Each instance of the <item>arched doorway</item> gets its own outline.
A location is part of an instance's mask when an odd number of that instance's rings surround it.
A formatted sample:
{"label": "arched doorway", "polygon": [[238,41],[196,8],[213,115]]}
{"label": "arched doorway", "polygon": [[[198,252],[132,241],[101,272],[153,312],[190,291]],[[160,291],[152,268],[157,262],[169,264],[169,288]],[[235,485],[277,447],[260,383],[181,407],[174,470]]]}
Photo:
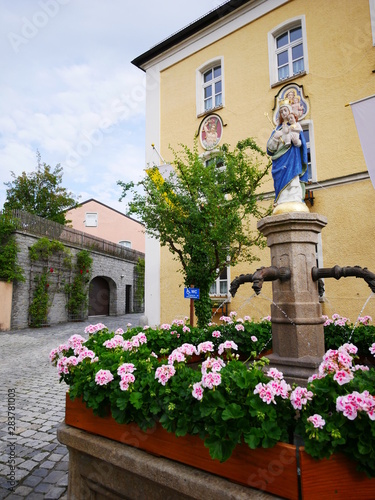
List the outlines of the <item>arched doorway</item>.
{"label": "arched doorway", "polygon": [[89,316],[105,315],[109,315],[110,291],[109,285],[106,279],[102,277],[96,277],[90,282],[89,297]]}

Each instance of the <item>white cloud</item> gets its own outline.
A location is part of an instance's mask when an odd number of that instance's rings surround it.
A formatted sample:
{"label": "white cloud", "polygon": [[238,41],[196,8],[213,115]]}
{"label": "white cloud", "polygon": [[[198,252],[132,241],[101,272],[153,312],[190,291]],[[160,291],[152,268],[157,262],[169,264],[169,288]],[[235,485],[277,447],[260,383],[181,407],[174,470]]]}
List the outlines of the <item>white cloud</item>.
{"label": "white cloud", "polygon": [[93,197],[120,210],[125,206],[116,202],[121,193],[116,180],[138,180],[144,171],[144,142],[145,98],[144,73],[130,64],[131,60],[162,40],[218,5],[219,0],[194,0],[187,2],[140,0],[133,2],[118,0],[107,2],[100,0],[3,0],[0,24],[2,69],[0,78],[0,208],[5,200],[5,188],[3,183],[11,180],[10,170],[17,174],[36,170],[36,150],[40,150],[42,161],[54,166],[60,162],[64,170],[63,185],[75,194],[82,194],[82,200]]}

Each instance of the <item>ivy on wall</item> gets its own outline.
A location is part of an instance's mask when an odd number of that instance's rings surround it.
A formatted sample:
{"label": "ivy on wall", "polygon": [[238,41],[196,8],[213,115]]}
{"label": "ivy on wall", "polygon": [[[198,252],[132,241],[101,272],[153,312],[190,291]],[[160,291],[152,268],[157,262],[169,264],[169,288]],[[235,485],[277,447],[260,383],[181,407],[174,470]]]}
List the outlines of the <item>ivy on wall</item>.
{"label": "ivy on wall", "polygon": [[88,294],[89,290],[88,287],[91,277],[92,266],[93,260],[90,254],[87,250],[82,250],[77,254],[74,269],[74,274],[72,282],[65,285],[65,292],[67,295],[67,305],[66,305],[70,319],[75,320],[82,320],[86,314],[88,303]]}
{"label": "ivy on wall", "polygon": [[31,282],[33,282],[32,293],[29,308],[29,324],[33,327],[39,327],[48,325],[48,313],[53,301],[54,293],[60,288],[63,283],[63,274],[71,269],[71,257],[70,253],[60,241],[41,238],[29,248],[29,257],[32,264],[31,269],[31,273],[35,275]]}
{"label": "ivy on wall", "polygon": [[19,220],[7,214],[0,214],[0,280],[10,282],[24,282],[25,280],[23,269],[17,262],[18,248],[14,233],[17,229],[19,224]]}

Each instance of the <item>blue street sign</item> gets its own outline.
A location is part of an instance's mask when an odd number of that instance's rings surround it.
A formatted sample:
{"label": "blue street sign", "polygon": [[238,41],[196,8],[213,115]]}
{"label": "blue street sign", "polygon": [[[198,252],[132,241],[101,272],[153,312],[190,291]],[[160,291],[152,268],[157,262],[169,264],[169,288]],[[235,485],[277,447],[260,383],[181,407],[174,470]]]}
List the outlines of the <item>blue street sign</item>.
{"label": "blue street sign", "polygon": [[184,298],[193,299],[199,299],[199,295],[200,291],[198,288],[184,288]]}

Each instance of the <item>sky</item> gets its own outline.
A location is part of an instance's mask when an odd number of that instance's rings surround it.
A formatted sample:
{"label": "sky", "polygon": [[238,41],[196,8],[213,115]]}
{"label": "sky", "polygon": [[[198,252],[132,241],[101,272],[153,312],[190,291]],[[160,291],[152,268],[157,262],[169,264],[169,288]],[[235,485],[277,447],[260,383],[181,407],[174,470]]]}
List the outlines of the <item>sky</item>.
{"label": "sky", "polygon": [[42,162],[54,167],[60,163],[63,169],[62,185],[82,201],[93,198],[117,210],[126,212],[126,203],[117,201],[122,193],[117,181],[139,181],[145,173],[145,73],[131,64],[132,60],[163,40],[223,3],[225,0],[136,0],[0,0],[0,210],[6,198],[6,182],[12,181],[11,171],[17,176],[23,172],[30,173],[36,170],[38,150]]}

